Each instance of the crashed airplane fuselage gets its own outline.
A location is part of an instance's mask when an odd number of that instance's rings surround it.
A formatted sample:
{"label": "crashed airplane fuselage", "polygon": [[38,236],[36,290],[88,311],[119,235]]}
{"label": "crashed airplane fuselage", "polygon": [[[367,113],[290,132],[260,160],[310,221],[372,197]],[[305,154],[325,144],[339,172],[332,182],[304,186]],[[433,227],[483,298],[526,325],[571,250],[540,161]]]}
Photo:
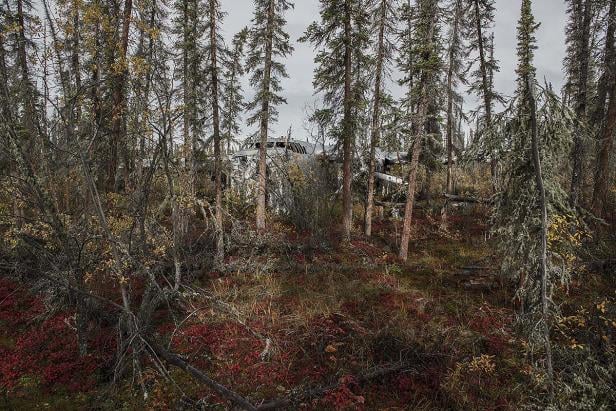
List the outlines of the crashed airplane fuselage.
{"label": "crashed airplane fuselage", "polygon": [[[341,160],[332,146],[282,138],[268,140],[265,153],[268,183],[268,200],[274,208],[285,207],[274,203],[280,202],[275,199],[284,197],[289,175],[290,165],[308,175],[316,167],[323,167],[339,164]],[[259,169],[260,142],[249,142],[243,148],[230,156],[231,168],[230,182],[233,189],[240,190],[249,196],[255,195]],[[399,185],[404,184],[403,178],[386,173],[391,165],[405,163],[408,158],[407,153],[395,152],[387,152],[377,148],[375,153],[376,165],[375,177],[383,182]],[[366,165],[362,162],[360,167],[366,169]]]}

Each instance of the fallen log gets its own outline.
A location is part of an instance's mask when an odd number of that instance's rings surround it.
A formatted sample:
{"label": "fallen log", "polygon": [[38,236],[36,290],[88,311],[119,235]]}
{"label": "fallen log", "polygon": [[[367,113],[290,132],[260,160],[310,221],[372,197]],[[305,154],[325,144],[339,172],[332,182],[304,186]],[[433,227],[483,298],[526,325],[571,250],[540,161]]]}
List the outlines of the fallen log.
{"label": "fallen log", "polygon": [[493,200],[470,197],[463,196],[450,194],[445,193],[444,195],[443,193],[444,198],[451,202],[471,203],[480,204],[492,204]]}
{"label": "fallen log", "polygon": [[153,338],[144,338],[144,339],[154,353],[163,359],[168,363],[177,367],[192,375],[197,380],[203,383],[212,389],[220,395],[234,403],[237,406],[244,410],[253,411],[258,409],[253,405],[244,397],[212,379],[201,370],[191,365],[179,355],[169,351],[152,339]]}
{"label": "fallen log", "polygon": [[[262,404],[256,408],[258,411],[271,410],[290,407],[297,403],[314,399],[322,396],[336,389],[341,385],[340,381],[325,387],[317,387],[301,389],[295,389],[289,397],[275,400]],[[353,377],[359,383],[365,383],[377,378],[383,377],[389,374],[402,371],[413,371],[413,373],[418,374],[416,370],[411,367],[409,362],[400,362],[383,366],[379,366],[371,368]]]}

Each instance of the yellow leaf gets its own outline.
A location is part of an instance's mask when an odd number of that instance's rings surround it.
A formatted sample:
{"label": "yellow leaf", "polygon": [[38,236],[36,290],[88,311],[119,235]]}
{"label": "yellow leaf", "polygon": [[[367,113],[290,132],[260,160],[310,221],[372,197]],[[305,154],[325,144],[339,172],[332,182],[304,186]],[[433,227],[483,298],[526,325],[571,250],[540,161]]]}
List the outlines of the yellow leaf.
{"label": "yellow leaf", "polygon": [[329,345],[325,348],[325,352],[329,353],[333,353],[337,351],[337,348],[334,346],[330,344],[331,345]]}

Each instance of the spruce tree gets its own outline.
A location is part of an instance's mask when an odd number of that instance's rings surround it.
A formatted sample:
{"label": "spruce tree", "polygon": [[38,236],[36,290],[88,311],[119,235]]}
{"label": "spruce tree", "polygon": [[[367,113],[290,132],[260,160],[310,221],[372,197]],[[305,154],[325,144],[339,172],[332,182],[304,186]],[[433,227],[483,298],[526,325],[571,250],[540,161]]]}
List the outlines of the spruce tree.
{"label": "spruce tree", "polygon": [[220,110],[221,112],[220,92],[221,86],[220,75],[221,60],[225,60],[226,49],[224,47],[223,40],[220,34],[220,25],[224,14],[221,12],[219,0],[207,0],[207,18],[205,29],[209,40],[204,49],[208,61],[205,76],[208,80],[209,100],[211,104],[212,116],[214,164],[215,198],[215,217],[217,244],[216,251],[216,263],[221,264],[224,257],[224,249],[222,203],[222,169],[221,146],[221,121]]}
{"label": "spruce tree", "polygon": [[223,108],[221,124],[223,135],[223,140],[226,144],[226,150],[229,154],[236,143],[238,143],[237,136],[240,130],[240,118],[245,108],[245,104],[241,82],[241,78],[244,73],[243,59],[245,52],[244,50],[248,33],[248,29],[244,28],[233,37],[232,44],[232,48],[228,51],[229,59],[224,64],[223,74],[224,80],[223,91],[221,97]]}
{"label": "spruce tree", "polygon": [[389,79],[390,67],[395,49],[392,39],[396,29],[396,21],[397,5],[395,0],[377,0],[374,5],[371,14],[374,16],[373,29],[376,35],[376,56],[374,88],[372,102],[372,117],[370,145],[368,179],[366,209],[365,224],[365,232],[366,236],[371,236],[372,230],[372,218],[374,202],[375,177],[376,165],[375,153],[381,137],[382,95],[384,92],[385,82]]}
{"label": "spruce tree", "polygon": [[464,48],[463,39],[461,35],[461,26],[463,23],[464,13],[463,4],[462,0],[454,0],[450,6],[451,24],[449,34],[449,41],[447,53],[447,75],[446,82],[447,92],[446,135],[447,163],[447,175],[446,185],[448,193],[453,193],[453,178],[452,174],[453,164],[454,138],[456,123],[456,118],[455,107],[460,105],[463,99],[457,90],[458,86],[466,83],[464,64]]}
{"label": "spruce tree", "polygon": [[365,66],[364,53],[367,38],[364,3],[360,0],[320,0],[320,21],[311,23],[300,41],[310,42],[317,51],[315,58],[316,66],[313,83],[316,93],[321,93],[330,117],[335,123],[332,128],[334,136],[342,144],[343,174],[343,237],[346,241],[350,240],[352,224],[352,172],[353,148],[360,119],[357,115],[364,103],[363,97],[365,76],[361,73]]}
{"label": "spruce tree", "polygon": [[202,132],[202,122],[198,113],[203,111],[202,102],[200,98],[200,86],[204,82],[202,66],[204,55],[201,38],[204,28],[203,16],[200,12],[201,6],[200,0],[176,0],[174,4],[175,16],[173,23],[173,32],[177,38],[175,46],[180,51],[179,62],[180,75],[179,84],[181,92],[182,134],[183,138],[182,155],[184,162],[184,166],[190,170],[190,181],[192,193],[196,194],[196,176],[198,151],[198,139]]}
{"label": "spruce tree", "polygon": [[599,216],[607,214],[609,183],[611,178],[610,159],[613,148],[616,131],[616,46],[615,42],[616,34],[616,0],[610,0],[606,17],[608,22],[604,39],[604,46],[601,77],[598,82],[596,99],[592,123],[597,126],[597,138],[598,142],[592,208],[595,214]]}
{"label": "spruce tree", "polygon": [[589,88],[591,64],[591,30],[594,11],[594,5],[592,0],[568,0],[569,5],[568,9],[569,19],[566,38],[567,48],[567,55],[565,59],[565,68],[567,76],[566,92],[570,94],[570,100],[575,111],[579,125],[574,137],[574,145],[571,152],[572,166],[570,197],[571,205],[578,206],[581,200],[584,178],[584,163],[586,148],[583,140],[588,118]]}
{"label": "spruce tree", "polygon": [[555,284],[567,282],[569,266],[566,246],[559,243],[560,239],[550,235],[555,224],[557,230],[568,230],[570,223],[577,220],[569,206],[567,192],[560,186],[559,171],[563,157],[569,151],[573,127],[573,115],[552,91],[550,86],[540,87],[535,79],[534,54],[536,47],[535,33],[539,25],[535,21],[531,6],[531,0],[523,0],[518,24],[517,69],[517,85],[514,100],[494,125],[498,135],[508,136],[504,163],[504,177],[501,188],[497,194],[493,218],[493,228],[498,240],[498,248],[503,258],[501,271],[519,284],[517,294],[520,303],[522,324],[526,325],[530,342],[543,346],[548,383],[552,381],[552,367],[550,338],[551,296]]}
{"label": "spruce tree", "polygon": [[494,57],[491,31],[494,23],[494,15],[495,11],[494,0],[466,0],[465,32],[468,42],[467,53],[471,56],[469,60],[470,78],[470,91],[482,100],[477,114],[481,113],[480,120],[481,130],[477,130],[480,138],[482,155],[489,158],[493,189],[496,185],[498,157],[502,142],[498,142],[492,130],[494,102],[500,100],[500,96],[495,92],[492,81],[493,73],[499,70],[498,63]]}
{"label": "spruce tree", "polygon": [[[405,261],[408,257],[408,252],[418,171],[421,152],[430,132],[435,131],[429,117],[434,96],[438,94],[439,78],[442,69],[441,52],[439,45],[439,17],[440,9],[436,0],[419,0],[415,11],[414,26],[406,40],[411,44],[402,44],[402,49],[409,51],[408,60],[403,59],[401,68],[405,76],[402,81],[402,85],[408,86],[407,97],[403,101],[404,115],[408,116],[410,125],[408,129],[414,136],[411,152],[411,157],[408,174],[407,195],[399,254],[399,258]],[[414,98],[418,101],[416,108],[410,105]]]}
{"label": "spruce tree", "polygon": [[256,207],[256,229],[262,232],[265,228],[267,181],[267,167],[266,154],[268,134],[270,125],[277,121],[278,114],[276,106],[287,102],[280,94],[282,89],[281,79],[288,76],[284,65],[280,60],[292,53],[293,49],[289,40],[289,36],[285,31],[286,22],[284,15],[289,9],[293,8],[293,3],[287,0],[255,0],[255,9],[248,40],[249,50],[246,66],[247,71],[252,73],[250,80],[251,85],[256,89],[256,96],[247,104],[247,110],[255,113],[247,119],[249,125],[259,123],[259,160],[258,183]]}

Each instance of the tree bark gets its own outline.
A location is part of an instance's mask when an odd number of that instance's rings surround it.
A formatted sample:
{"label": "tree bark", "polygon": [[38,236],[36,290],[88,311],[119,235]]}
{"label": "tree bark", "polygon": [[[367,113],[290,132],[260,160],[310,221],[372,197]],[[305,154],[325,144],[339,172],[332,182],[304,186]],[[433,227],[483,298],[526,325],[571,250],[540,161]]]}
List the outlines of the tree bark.
{"label": "tree bark", "polygon": [[591,125],[599,125],[604,119],[606,104],[611,87],[614,83],[616,74],[614,64],[616,57],[615,42],[616,20],[616,0],[611,0],[608,13],[608,24],[605,39],[605,49],[603,59],[603,71],[597,85],[597,94],[591,119]]}
{"label": "tree bark", "polygon": [[417,182],[417,176],[420,156],[425,135],[425,123],[427,112],[427,96],[424,95],[420,104],[416,127],[416,137],[413,146],[408,177],[407,197],[406,201],[404,219],[399,254],[401,260],[406,261],[408,257],[408,250],[411,232],[412,218]]}
{"label": "tree bark", "polygon": [[119,55],[117,59],[120,65],[120,69],[113,77],[112,110],[112,120],[110,140],[110,160],[108,164],[107,177],[107,189],[112,190],[116,190],[116,175],[118,164],[118,148],[125,136],[125,123],[124,119],[126,107],[125,86],[128,70],[127,54],[130,28],[132,9],[132,0],[125,0],[123,14],[123,20]]}
{"label": "tree bark", "polygon": [[541,291],[541,307],[543,327],[543,333],[546,355],[546,365],[551,393],[553,393],[553,371],[549,323],[549,312],[547,290],[547,245],[548,223],[546,197],[542,174],[537,128],[536,102],[534,97],[530,80],[527,77],[526,81],[527,95],[530,111],[532,147],[532,154],[535,173],[535,177],[539,199],[539,205],[541,212],[541,247],[539,252]]}
{"label": "tree bark", "polygon": [[[597,102],[593,116],[593,124],[600,125],[598,133],[598,152],[595,173],[592,210],[598,217],[604,214],[609,187],[610,175],[610,155],[614,142],[614,134],[616,130],[616,55],[614,46],[616,27],[616,0],[611,0],[608,15],[608,27],[605,40],[604,71],[599,81]],[[605,113],[605,102],[609,99],[607,115]]]}
{"label": "tree bark", "polygon": [[597,164],[595,174],[595,181],[593,197],[593,210],[596,215],[603,215],[608,199],[608,195],[610,180],[610,157],[614,144],[614,137],[616,133],[616,86],[612,85],[609,98],[609,104],[605,124],[602,128],[599,151],[597,158]]}
{"label": "tree bark", "polygon": [[221,168],[222,167],[221,154],[220,120],[219,109],[219,85],[218,72],[217,49],[218,45],[216,28],[217,22],[218,4],[218,0],[209,0],[210,28],[210,60],[212,103],[213,125],[214,158],[215,164],[215,209],[216,241],[217,245],[216,252],[216,263],[221,265],[224,258],[223,219],[222,210],[222,191]]}
{"label": "tree bark", "polygon": [[372,124],[370,147],[370,153],[366,210],[365,227],[365,235],[370,237],[372,233],[372,217],[374,206],[374,195],[375,181],[376,161],[375,156],[376,148],[379,143],[381,132],[381,93],[384,57],[385,52],[384,47],[384,33],[387,15],[387,0],[381,0],[379,29],[378,36],[378,46],[376,66],[376,73],[374,93]]}
{"label": "tree bark", "polygon": [[267,35],[265,47],[265,53],[264,70],[262,86],[263,98],[261,107],[260,130],[259,162],[258,189],[257,197],[256,220],[257,230],[262,233],[266,227],[266,203],[267,181],[267,145],[268,135],[270,102],[269,95],[271,84],[273,37],[273,20],[275,16],[274,4],[274,0],[269,0],[267,20]]}
{"label": "tree bark", "polygon": [[459,25],[461,1],[457,0],[455,6],[453,28],[452,37],[448,55],[449,59],[449,65],[447,75],[447,116],[446,133],[447,155],[447,172],[446,179],[447,193],[451,194],[453,191],[453,178],[452,174],[453,162],[453,136],[454,128],[453,105],[453,97],[454,92],[453,87],[455,48],[458,47]]}
{"label": "tree bark", "polygon": [[[592,2],[589,0],[583,1],[583,17],[581,30],[578,37],[577,45],[578,53],[576,53],[579,66],[579,75],[576,95],[575,98],[575,111],[577,116],[577,120],[581,123],[585,123],[587,119],[587,91],[589,70],[590,50],[589,51]],[[583,162],[585,155],[585,148],[583,144],[581,130],[578,129],[574,134],[574,142],[572,154],[573,165],[571,182],[570,199],[572,206],[578,206],[582,192],[582,185],[584,180],[583,169]]]}
{"label": "tree bark", "polygon": [[[474,0],[474,10],[477,35],[477,44],[479,52],[480,64],[480,69],[482,77],[483,98],[485,109],[485,130],[491,133],[492,125],[492,93],[487,65],[486,64],[485,49],[482,24],[479,6],[479,0]],[[493,190],[496,191],[497,161],[494,157],[495,153],[491,153],[492,158],[490,163],[491,169],[491,174],[493,182]]]}
{"label": "tree bark", "polygon": [[351,190],[352,172],[352,146],[353,142],[352,109],[352,101],[353,97],[351,88],[352,84],[352,43],[351,20],[351,0],[345,0],[344,9],[344,59],[345,63],[344,80],[344,98],[343,103],[344,107],[343,124],[343,241],[350,241],[353,215],[352,212],[352,194]]}

